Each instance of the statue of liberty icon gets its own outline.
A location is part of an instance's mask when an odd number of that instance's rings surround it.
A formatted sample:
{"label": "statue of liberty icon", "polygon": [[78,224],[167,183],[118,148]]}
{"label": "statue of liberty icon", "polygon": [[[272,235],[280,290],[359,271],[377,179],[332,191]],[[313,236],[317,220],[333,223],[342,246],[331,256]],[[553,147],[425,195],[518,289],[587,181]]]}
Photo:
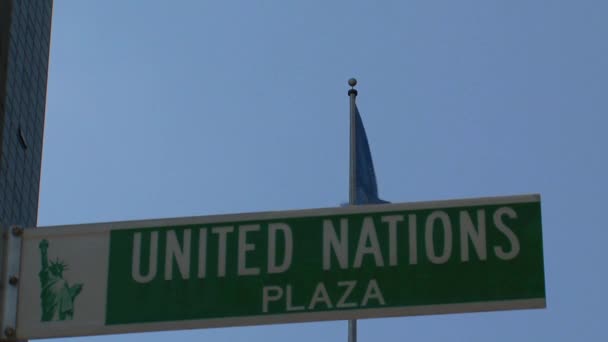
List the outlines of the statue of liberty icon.
{"label": "statue of liberty icon", "polygon": [[47,252],[49,243],[45,238],[39,244],[41,255],[41,268],[39,275],[41,287],[41,295],[40,293],[42,313],[41,321],[61,321],[73,319],[75,298],[79,295],[83,288],[83,284],[75,284],[71,286],[68,283],[63,277],[63,272],[68,269],[68,266],[63,260],[57,259],[49,261]]}

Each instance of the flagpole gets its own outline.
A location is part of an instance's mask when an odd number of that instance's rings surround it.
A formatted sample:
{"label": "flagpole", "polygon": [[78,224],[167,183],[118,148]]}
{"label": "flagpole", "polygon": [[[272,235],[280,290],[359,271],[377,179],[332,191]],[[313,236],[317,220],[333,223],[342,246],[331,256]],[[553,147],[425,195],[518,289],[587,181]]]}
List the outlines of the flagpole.
{"label": "flagpole", "polygon": [[[356,178],[356,118],[356,97],[358,93],[354,88],[358,81],[354,78],[352,78],[347,81],[351,88],[348,92],[348,95],[350,99],[350,154],[349,177],[349,205],[354,205],[357,203]],[[357,320],[348,320],[348,342],[357,342]]]}
{"label": "flagpole", "polygon": [[349,184],[349,205],[355,205],[357,201],[356,194],[356,125],[356,117],[355,119],[356,111],[356,105],[355,101],[358,93],[354,87],[357,83],[357,79],[352,78],[347,82],[351,87],[348,92],[350,99],[350,161]]}

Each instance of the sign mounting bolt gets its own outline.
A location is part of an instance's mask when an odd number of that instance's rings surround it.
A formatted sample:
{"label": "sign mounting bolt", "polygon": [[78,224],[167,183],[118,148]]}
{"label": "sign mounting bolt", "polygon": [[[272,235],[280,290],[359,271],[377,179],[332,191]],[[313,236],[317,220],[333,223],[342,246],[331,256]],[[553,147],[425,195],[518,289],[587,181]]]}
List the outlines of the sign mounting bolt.
{"label": "sign mounting bolt", "polygon": [[20,279],[16,276],[14,275],[9,278],[9,284],[14,286],[18,284],[19,280]]}
{"label": "sign mounting bolt", "polygon": [[23,228],[17,226],[13,226],[11,231],[14,236],[21,236],[23,233]]}
{"label": "sign mounting bolt", "polygon": [[5,328],[4,332],[7,337],[14,337],[15,335],[15,329],[11,327],[6,327],[8,328]]}

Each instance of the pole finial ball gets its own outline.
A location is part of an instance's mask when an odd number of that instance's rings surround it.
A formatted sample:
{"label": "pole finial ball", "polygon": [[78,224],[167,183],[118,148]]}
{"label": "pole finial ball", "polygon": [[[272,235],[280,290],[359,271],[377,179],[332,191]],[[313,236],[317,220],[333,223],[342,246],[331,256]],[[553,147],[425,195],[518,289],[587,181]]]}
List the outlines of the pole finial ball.
{"label": "pole finial ball", "polygon": [[352,87],[356,86],[357,82],[358,81],[354,78],[350,78],[348,81],[348,84]]}

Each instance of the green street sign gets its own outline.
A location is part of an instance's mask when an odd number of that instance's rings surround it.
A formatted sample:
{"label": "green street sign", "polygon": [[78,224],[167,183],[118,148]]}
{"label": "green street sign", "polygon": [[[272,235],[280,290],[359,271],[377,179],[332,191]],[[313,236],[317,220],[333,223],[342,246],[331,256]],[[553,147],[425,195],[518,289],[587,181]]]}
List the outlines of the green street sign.
{"label": "green street sign", "polygon": [[545,301],[540,200],[538,195],[521,196],[275,212],[26,229],[22,237],[22,259],[17,320],[17,337],[35,338],[210,327],[479,311],[533,308],[545,308]]}

